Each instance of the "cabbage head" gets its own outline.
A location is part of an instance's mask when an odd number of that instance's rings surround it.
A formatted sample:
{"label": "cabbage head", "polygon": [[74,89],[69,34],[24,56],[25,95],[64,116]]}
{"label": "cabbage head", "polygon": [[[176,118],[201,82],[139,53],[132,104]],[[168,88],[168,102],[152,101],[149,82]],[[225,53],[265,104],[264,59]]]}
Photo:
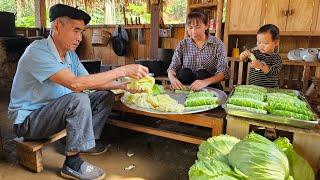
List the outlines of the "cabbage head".
{"label": "cabbage head", "polygon": [[227,164],[229,164],[228,160],[228,156],[227,156],[235,144],[241,141],[237,138],[232,136],[226,135],[221,135],[214,137],[210,138],[205,141],[203,141],[199,147],[199,152],[198,150],[197,156],[199,160],[216,160],[221,161]]}
{"label": "cabbage head", "polygon": [[277,138],[274,142],[279,149],[283,151],[286,155],[289,161],[290,169],[290,175],[296,180],[314,180],[315,178],[315,176],[313,170],[307,161],[303,159],[300,155],[297,154],[293,148],[293,146],[288,139],[284,137]]}
{"label": "cabbage head", "polygon": [[264,137],[254,133],[250,133],[245,139],[234,145],[228,156],[229,163],[234,169],[240,172],[246,176],[250,180],[287,180],[293,177],[289,177],[289,164],[288,160],[286,156],[282,151],[278,149],[274,143]]}
{"label": "cabbage head", "polygon": [[146,76],[138,80],[134,79],[128,84],[128,88],[131,89],[138,90],[142,90],[144,92],[148,93],[152,93],[152,89],[155,83],[155,79],[153,77],[149,76]]}
{"label": "cabbage head", "polygon": [[226,164],[222,162],[214,160],[210,161],[202,161],[196,160],[195,164],[191,166],[188,173],[189,175],[189,180],[235,180],[239,179],[235,177],[232,175],[235,174],[230,167]]}

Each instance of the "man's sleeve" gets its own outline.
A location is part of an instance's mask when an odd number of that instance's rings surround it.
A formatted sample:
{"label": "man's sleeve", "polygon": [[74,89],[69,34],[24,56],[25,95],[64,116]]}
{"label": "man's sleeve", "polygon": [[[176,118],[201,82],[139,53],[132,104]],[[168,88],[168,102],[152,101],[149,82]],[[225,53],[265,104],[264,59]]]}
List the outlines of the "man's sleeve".
{"label": "man's sleeve", "polygon": [[36,79],[41,83],[50,78],[52,75],[65,68],[56,58],[54,58],[56,57],[47,51],[40,49],[35,48],[31,48],[27,50],[30,52],[25,53],[26,59],[27,59],[24,63],[24,67],[26,67],[26,71],[27,71]]}

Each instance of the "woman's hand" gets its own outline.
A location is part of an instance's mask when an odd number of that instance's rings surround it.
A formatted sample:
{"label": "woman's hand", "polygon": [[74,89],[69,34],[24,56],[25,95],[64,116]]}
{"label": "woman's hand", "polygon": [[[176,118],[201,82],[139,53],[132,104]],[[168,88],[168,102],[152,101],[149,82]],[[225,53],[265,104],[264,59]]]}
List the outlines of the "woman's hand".
{"label": "woman's hand", "polygon": [[180,90],[183,89],[184,86],[183,85],[176,77],[172,77],[170,78],[169,79],[171,84],[171,88]]}
{"label": "woman's hand", "polygon": [[245,61],[249,56],[250,58],[251,52],[248,50],[243,51],[240,55],[240,59],[241,61]]}
{"label": "woman's hand", "polygon": [[205,87],[207,87],[209,85],[206,80],[196,80],[190,85],[190,89],[196,91],[198,91]]}

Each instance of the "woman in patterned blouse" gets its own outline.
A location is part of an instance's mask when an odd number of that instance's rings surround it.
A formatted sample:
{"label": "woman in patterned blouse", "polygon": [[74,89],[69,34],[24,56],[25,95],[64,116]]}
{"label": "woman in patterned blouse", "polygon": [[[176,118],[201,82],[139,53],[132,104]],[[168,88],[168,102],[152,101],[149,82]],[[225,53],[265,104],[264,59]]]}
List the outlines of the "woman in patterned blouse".
{"label": "woman in patterned blouse", "polygon": [[197,11],[193,11],[188,14],[186,22],[187,26],[188,37],[179,42],[176,48],[170,65],[168,69],[168,75],[172,88],[177,89],[183,89],[183,85],[190,85],[191,89],[196,91],[208,86],[222,89],[220,81],[221,81],[228,77],[229,73],[228,62],[224,45],[221,40],[213,36],[208,33],[208,18],[204,13]]}

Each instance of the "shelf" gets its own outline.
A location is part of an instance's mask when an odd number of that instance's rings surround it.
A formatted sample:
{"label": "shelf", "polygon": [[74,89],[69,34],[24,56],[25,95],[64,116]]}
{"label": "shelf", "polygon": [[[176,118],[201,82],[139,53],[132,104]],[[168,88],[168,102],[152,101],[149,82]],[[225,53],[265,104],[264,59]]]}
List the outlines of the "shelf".
{"label": "shelf", "polygon": [[203,8],[208,8],[212,7],[217,6],[217,2],[207,2],[209,3],[194,4],[190,4],[190,9]]}

